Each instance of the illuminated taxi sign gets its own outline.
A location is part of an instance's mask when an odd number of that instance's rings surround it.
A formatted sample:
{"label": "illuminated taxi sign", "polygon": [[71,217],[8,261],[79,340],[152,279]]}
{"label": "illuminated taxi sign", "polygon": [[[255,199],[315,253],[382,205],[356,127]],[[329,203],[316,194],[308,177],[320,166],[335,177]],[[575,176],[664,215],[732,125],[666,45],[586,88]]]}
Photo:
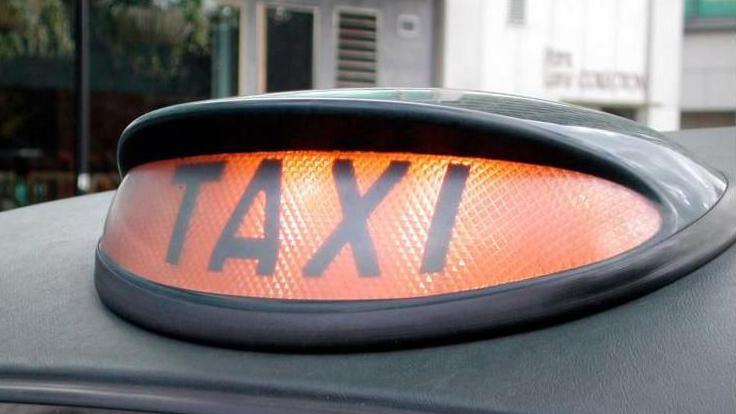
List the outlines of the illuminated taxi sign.
{"label": "illuminated taxi sign", "polygon": [[474,290],[537,277],[601,261],[638,246],[658,232],[661,219],[657,209],[647,198],[618,184],[573,171],[505,161],[409,154],[349,152],[299,152],[225,154],[161,161],[136,167],[128,173],[113,205],[100,249],[125,270],[157,283],[195,291],[258,298],[313,300],[341,300],[409,298]]}
{"label": "illuminated taxi sign", "polygon": [[553,321],[615,304],[671,281],[714,256],[736,238],[736,197],[728,186],[729,178],[696,162],[655,132],[626,120],[590,110],[525,98],[463,91],[366,89],[305,92],[187,104],[155,111],[134,121],[123,133],[117,150],[122,182],[113,201],[96,254],[95,284],[103,303],[119,315],[152,330],[184,338],[234,346],[317,348],[383,346],[409,342],[425,345],[432,339],[458,340]]}

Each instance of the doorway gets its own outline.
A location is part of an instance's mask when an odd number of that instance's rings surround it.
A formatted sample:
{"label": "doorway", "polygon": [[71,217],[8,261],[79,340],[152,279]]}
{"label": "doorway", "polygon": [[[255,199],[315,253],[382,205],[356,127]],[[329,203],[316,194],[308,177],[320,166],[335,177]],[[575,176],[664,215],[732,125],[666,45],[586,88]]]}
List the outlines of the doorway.
{"label": "doorway", "polygon": [[309,9],[276,5],[269,5],[264,8],[263,53],[263,63],[262,70],[264,74],[261,87],[264,92],[276,92],[309,89],[313,89],[314,67],[314,38],[315,16],[314,11]]}

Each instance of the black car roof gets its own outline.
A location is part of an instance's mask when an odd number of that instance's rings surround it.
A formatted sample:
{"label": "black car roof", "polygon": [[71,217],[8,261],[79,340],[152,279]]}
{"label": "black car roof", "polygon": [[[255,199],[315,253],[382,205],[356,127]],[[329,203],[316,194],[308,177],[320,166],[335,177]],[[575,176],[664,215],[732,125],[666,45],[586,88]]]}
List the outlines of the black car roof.
{"label": "black car roof", "polygon": [[[464,343],[369,353],[317,354],[271,353],[219,348],[165,337],[142,329],[115,316],[102,305],[93,286],[94,251],[112,193],[103,193],[33,206],[0,214],[0,383],[0,401],[50,403],[175,412],[242,412],[248,406],[259,412],[311,412],[326,408],[332,412],[403,411],[456,412],[567,412],[732,411],[736,404],[736,306],[736,246],[681,280],[638,299],[591,316],[540,329]],[[736,128],[679,132],[673,137],[716,168],[736,174]]]}

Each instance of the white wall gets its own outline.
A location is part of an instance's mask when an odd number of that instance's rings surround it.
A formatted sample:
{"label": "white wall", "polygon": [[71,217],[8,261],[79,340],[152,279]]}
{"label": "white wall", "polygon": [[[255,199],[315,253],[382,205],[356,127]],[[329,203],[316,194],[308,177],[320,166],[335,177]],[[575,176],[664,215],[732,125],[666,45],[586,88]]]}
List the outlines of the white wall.
{"label": "white wall", "polygon": [[736,111],[736,31],[721,31],[719,32],[694,32],[686,33],[683,45],[683,83],[681,105],[683,111]]}
{"label": "white wall", "polygon": [[[446,87],[477,89],[518,94],[595,106],[623,106],[640,108],[641,119],[657,129],[676,129],[679,125],[679,106],[680,48],[682,25],[682,0],[526,0],[526,21],[520,25],[509,23],[507,19],[509,0],[446,0],[445,16],[444,55],[442,66],[442,85]],[[650,6],[652,11],[652,27],[648,24]]]}
{"label": "white wall", "polygon": [[651,0],[652,4],[652,38],[651,43],[649,80],[650,90],[647,106],[645,120],[648,125],[658,130],[677,130],[680,126],[680,109],[681,67],[684,2],[680,0]]}

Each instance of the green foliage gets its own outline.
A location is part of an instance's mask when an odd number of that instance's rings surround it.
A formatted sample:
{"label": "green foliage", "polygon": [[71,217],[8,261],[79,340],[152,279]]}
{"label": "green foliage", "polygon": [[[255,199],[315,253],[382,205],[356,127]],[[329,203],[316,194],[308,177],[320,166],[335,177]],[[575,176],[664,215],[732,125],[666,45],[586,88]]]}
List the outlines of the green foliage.
{"label": "green foliage", "polygon": [[166,79],[176,76],[186,56],[201,56],[210,54],[209,33],[209,20],[200,0],[100,0],[94,3],[95,33],[99,39],[103,39],[116,55],[122,56],[131,63],[136,73],[156,78]]}
{"label": "green foliage", "polygon": [[[186,57],[210,55],[210,27],[208,14],[203,5],[203,0],[91,0],[91,28],[92,42],[102,45],[120,58],[129,62],[136,73],[153,78],[166,79],[175,77]],[[73,29],[72,25],[73,5],[72,0],[0,0],[0,61],[24,57],[71,59],[74,52]]]}
{"label": "green foliage", "polygon": [[69,9],[62,0],[0,0],[0,59],[10,59],[29,56],[40,57],[70,58],[73,53],[74,45],[72,38]]}

